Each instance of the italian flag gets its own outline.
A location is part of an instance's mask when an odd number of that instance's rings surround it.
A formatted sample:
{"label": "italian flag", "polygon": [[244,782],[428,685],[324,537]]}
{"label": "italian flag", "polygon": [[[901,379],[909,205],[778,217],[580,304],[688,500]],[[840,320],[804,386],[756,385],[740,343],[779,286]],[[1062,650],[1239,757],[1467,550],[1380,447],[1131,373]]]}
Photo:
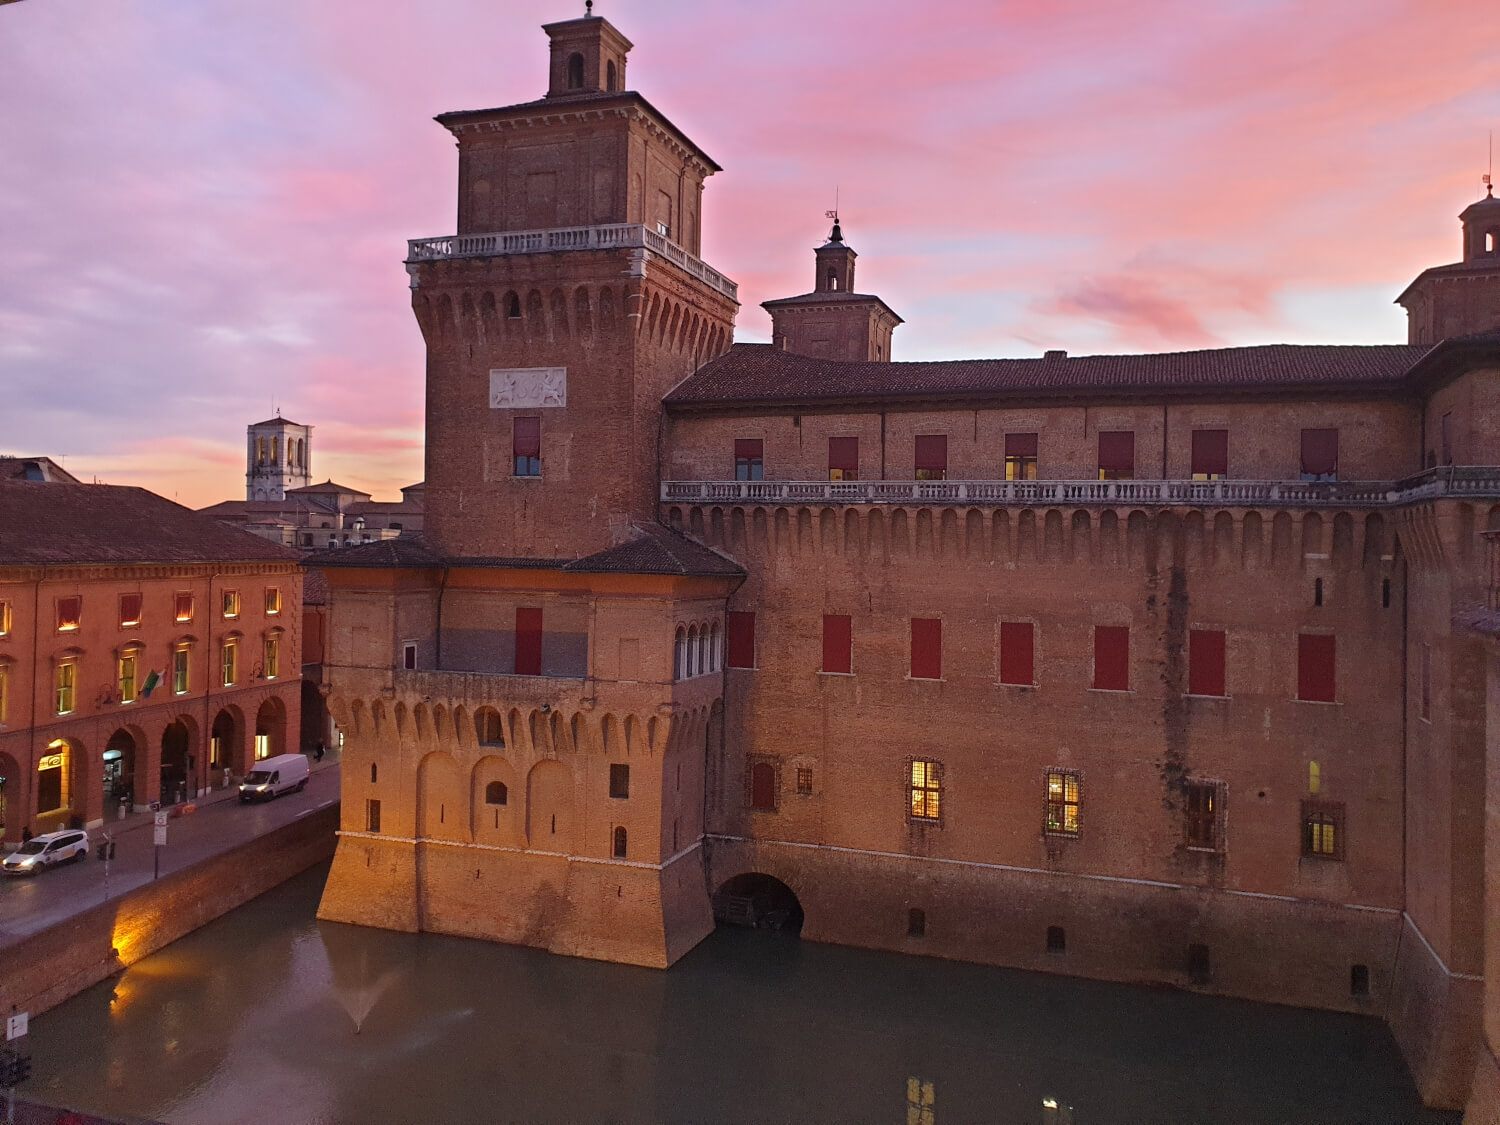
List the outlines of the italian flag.
{"label": "italian flag", "polygon": [[152,692],[166,677],[166,671],[159,673],[153,669],[148,674],[142,685],[141,692],[142,696],[149,698]]}

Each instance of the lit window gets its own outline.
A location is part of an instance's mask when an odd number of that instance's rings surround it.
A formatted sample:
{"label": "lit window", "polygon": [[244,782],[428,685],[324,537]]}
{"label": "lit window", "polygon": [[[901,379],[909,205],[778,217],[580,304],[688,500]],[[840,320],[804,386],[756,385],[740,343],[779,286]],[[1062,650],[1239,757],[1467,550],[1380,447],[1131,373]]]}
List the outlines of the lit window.
{"label": "lit window", "polygon": [[266,679],[275,679],[279,674],[279,635],[266,636],[264,643],[264,675]]}
{"label": "lit window", "polygon": [[1225,783],[1214,781],[1186,781],[1183,786],[1184,808],[1184,841],[1188,848],[1221,852],[1224,848],[1223,811]]}
{"label": "lit window", "polygon": [[57,622],[56,627],[58,632],[73,632],[79,629],[81,621],[81,597],[71,597],[58,599],[56,604],[57,616]]}
{"label": "lit window", "polygon": [[128,593],[120,595],[119,604],[119,624],[123,627],[138,626],[141,622],[143,597],[140,593]]}
{"label": "lit window", "polygon": [[174,693],[180,695],[188,693],[190,688],[189,663],[189,649],[185,646],[180,646],[173,651],[172,658],[172,667],[173,689]]}
{"label": "lit window", "polygon": [[137,677],[138,649],[127,649],[120,655],[118,663],[118,685],[120,702],[124,704],[133,702],[138,698]]}
{"label": "lit window", "polygon": [[906,1120],[909,1125],[936,1125],[935,1106],[935,1088],[932,1082],[913,1077],[907,1080],[907,1093]]}
{"label": "lit window", "polygon": [[1005,479],[1009,481],[1029,481],[1037,479],[1038,461],[1038,433],[1006,433],[1004,441],[1004,457]]}
{"label": "lit window", "polygon": [[221,655],[222,685],[226,687],[233,686],[237,681],[237,658],[238,646],[236,640],[226,640],[221,646]]}
{"label": "lit window", "polygon": [[270,587],[265,590],[265,613],[269,616],[279,615],[281,611],[281,590],[277,587]]}
{"label": "lit window", "polygon": [[1078,772],[1064,770],[1052,770],[1047,772],[1046,817],[1045,831],[1049,834],[1075,836],[1079,833],[1080,779]]}
{"label": "lit window", "polygon": [[1339,860],[1344,859],[1344,805],[1339,802],[1304,800],[1302,804],[1302,856]]}
{"label": "lit window", "polygon": [[909,814],[913,820],[939,821],[941,813],[941,764],[930,760],[912,760],[910,768],[910,791]]}
{"label": "lit window", "polygon": [[238,618],[240,613],[240,600],[238,591],[227,590],[222,593],[222,616],[226,619]]}
{"label": "lit window", "polygon": [[75,708],[76,682],[76,663],[66,662],[57,666],[55,676],[55,693],[56,713],[60,715],[71,714]]}
{"label": "lit window", "polygon": [[11,631],[12,627],[12,614],[11,603],[8,601],[0,601],[0,636],[8,635]]}
{"label": "lit window", "polygon": [[271,756],[271,736],[267,733],[257,732],[254,737],[254,756],[256,761],[265,760]]}
{"label": "lit window", "polygon": [[9,668],[8,664],[0,663],[0,726],[4,726],[7,722],[8,710]]}
{"label": "lit window", "polygon": [[179,623],[192,622],[194,615],[194,601],[192,593],[176,593],[174,601],[174,620]]}
{"label": "lit window", "polygon": [[796,771],[796,792],[802,796],[809,796],[813,794],[813,770],[809,767],[798,767]]}
{"label": "lit window", "polygon": [[859,479],[858,462],[858,437],[831,437],[828,441],[828,468],[830,481],[855,481]]}

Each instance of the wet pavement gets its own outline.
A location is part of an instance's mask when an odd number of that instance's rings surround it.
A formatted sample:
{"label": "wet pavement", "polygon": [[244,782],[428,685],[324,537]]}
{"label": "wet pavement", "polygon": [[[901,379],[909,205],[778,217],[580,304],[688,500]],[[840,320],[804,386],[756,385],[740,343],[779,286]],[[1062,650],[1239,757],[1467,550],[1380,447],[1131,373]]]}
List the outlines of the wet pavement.
{"label": "wet pavement", "polygon": [[668,972],[558,957],[537,950],[431,935],[398,934],[314,920],[327,867],[323,864],[32,1021],[33,1097],[101,1114],[187,1125],[396,1125],[513,1122],[1014,1122],[1085,1125],[1122,1122],[1451,1123],[1458,1116],[1423,1111],[1389,1031],[1373,1019],[822,945],[757,931],[719,930]]}

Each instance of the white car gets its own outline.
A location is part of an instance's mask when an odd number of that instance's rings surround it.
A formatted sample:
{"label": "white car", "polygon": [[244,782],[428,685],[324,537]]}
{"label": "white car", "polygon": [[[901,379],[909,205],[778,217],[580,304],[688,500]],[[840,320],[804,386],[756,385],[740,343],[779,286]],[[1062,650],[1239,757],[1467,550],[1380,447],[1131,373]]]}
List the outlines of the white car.
{"label": "white car", "polygon": [[3,870],[7,875],[39,874],[43,869],[66,862],[85,859],[89,850],[89,840],[85,830],[71,829],[37,836],[23,844],[3,861]]}

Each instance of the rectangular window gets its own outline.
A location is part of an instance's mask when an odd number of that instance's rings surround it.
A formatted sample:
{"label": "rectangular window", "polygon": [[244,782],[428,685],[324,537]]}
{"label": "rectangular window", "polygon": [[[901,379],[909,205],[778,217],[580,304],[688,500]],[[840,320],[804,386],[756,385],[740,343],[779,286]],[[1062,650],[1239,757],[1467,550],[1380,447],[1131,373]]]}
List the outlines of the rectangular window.
{"label": "rectangular window", "polygon": [[12,629],[12,610],[10,601],[0,600],[0,636],[4,636],[9,635]]}
{"label": "rectangular window", "polygon": [[1452,412],[1447,412],[1442,415],[1440,429],[1441,464],[1446,465],[1453,465],[1452,434]]}
{"label": "rectangular window", "polygon": [[616,799],[629,799],[629,782],[630,768],[628,764],[611,764],[609,768],[609,797]]}
{"label": "rectangular window", "polygon": [[1423,642],[1420,647],[1420,718],[1430,721],[1431,713],[1431,646]]}
{"label": "rectangular window", "polygon": [[194,617],[194,601],[192,593],[176,593],[174,600],[174,620],[179,623],[191,622]]}
{"label": "rectangular window", "polygon": [[1000,682],[1004,684],[1029,686],[1035,684],[1034,659],[1034,625],[1030,622],[1002,622],[1000,628]]}
{"label": "rectangular window", "polygon": [[377,834],[381,832],[381,802],[377,799],[366,799],[366,832]]}
{"label": "rectangular window", "polygon": [[1045,833],[1053,835],[1077,836],[1079,832],[1080,776],[1076,771],[1057,769],[1048,771],[1046,777],[1046,806]]}
{"label": "rectangular window", "polygon": [[941,815],[941,764],[935,761],[925,760],[912,760],[910,767],[910,786],[909,817],[914,820],[933,821],[939,820]]}
{"label": "rectangular window", "polygon": [[118,681],[119,697],[122,704],[133,702],[138,698],[137,685],[137,656],[135,650],[131,650],[122,654],[118,661]]}
{"label": "rectangular window", "polygon": [[1191,461],[1191,479],[1196,480],[1223,480],[1227,475],[1228,431],[1223,429],[1192,430]]}
{"label": "rectangular window", "polygon": [[221,684],[226,687],[233,686],[237,681],[237,656],[238,646],[236,641],[228,640],[223,643],[221,649]]}
{"label": "rectangular window", "polygon": [[734,443],[735,479],[739,481],[758,481],[763,479],[763,441],[759,439],[736,439]]}
{"label": "rectangular window", "polygon": [[858,437],[830,437],[829,442],[828,457],[829,481],[854,481],[859,479],[858,450]]}
{"label": "rectangular window", "polygon": [[1189,632],[1189,694],[1221,697],[1227,695],[1225,666],[1226,634],[1223,630],[1194,630]]}
{"label": "rectangular window", "polygon": [[189,659],[189,651],[186,647],[173,650],[172,659],[173,691],[179,695],[185,694],[190,690]]}
{"label": "rectangular window", "polygon": [[517,608],[516,615],[515,655],[515,674],[537,676],[542,674],[542,610],[538,608]]}
{"label": "rectangular window", "polygon": [[9,665],[0,662],[0,727],[7,723],[8,711]]}
{"label": "rectangular window", "polygon": [[746,784],[746,794],[748,808],[765,811],[776,811],[778,807],[779,780],[777,763],[771,759],[760,758],[747,763]]}
{"label": "rectangular window", "polygon": [[143,596],[139,593],[129,593],[120,595],[119,604],[119,624],[123,627],[140,625],[141,620]]}
{"label": "rectangular window", "polygon": [[1099,431],[1098,436],[1098,480],[1134,480],[1134,459],[1135,435],[1133,431]]}
{"label": "rectangular window", "polygon": [[1093,688],[1103,690],[1129,691],[1129,627],[1096,626],[1094,632],[1094,673]]}
{"label": "rectangular window", "polygon": [[1006,433],[1004,440],[1004,461],[1005,479],[1009,481],[1037,479],[1038,453],[1038,443],[1039,435],[1035,433]]}
{"label": "rectangular window", "polygon": [[264,639],[264,675],[266,679],[276,679],[279,674],[279,636],[269,636]]}
{"label": "rectangular window", "polygon": [[910,660],[910,677],[914,679],[928,679],[937,680],[942,678],[941,655],[941,634],[942,624],[940,619],[923,619],[913,618],[910,623],[911,633]]}
{"label": "rectangular window", "polygon": [[1338,465],[1338,442],[1339,430],[1335,429],[1302,429],[1301,434],[1301,479],[1305,481],[1332,481],[1337,479]]}
{"label": "rectangular window", "polygon": [[852,674],[852,618],[848,615],[823,615],[823,653],[822,672]]}
{"label": "rectangular window", "polygon": [[281,592],[279,587],[270,587],[265,590],[265,615],[270,616],[280,615],[281,610]]}
{"label": "rectangular window", "polygon": [[74,596],[58,599],[56,605],[56,628],[58,632],[74,632],[79,629],[81,622],[81,597]]}
{"label": "rectangular window", "polygon": [[406,670],[415,670],[417,666],[418,648],[417,644],[408,642],[403,644],[402,649],[402,667]]}
{"label": "rectangular window", "polygon": [[222,617],[226,619],[237,619],[240,614],[240,598],[237,590],[224,590],[222,596]]}
{"label": "rectangular window", "polygon": [[728,612],[727,617],[727,663],[730,668],[752,669],[756,666],[755,614],[751,612]]}
{"label": "rectangular window", "polygon": [[1334,702],[1336,686],[1335,666],[1336,648],[1334,635],[1298,634],[1298,699],[1306,701]]}
{"label": "rectangular window", "polygon": [[1225,785],[1218,781],[1190,781],[1183,783],[1185,845],[1190,848],[1217,851],[1223,851],[1224,839],[1222,815]]}
{"label": "rectangular window", "polygon": [[813,794],[813,770],[809,767],[796,767],[796,790],[798,795],[809,796]]}
{"label": "rectangular window", "polygon": [[1302,856],[1338,860],[1344,859],[1344,825],[1345,807],[1343,803],[1317,800],[1303,800],[1302,805]]}
{"label": "rectangular window", "polygon": [[541,421],[540,417],[514,417],[513,422],[513,476],[533,478],[541,476],[540,457]]}
{"label": "rectangular window", "polygon": [[57,665],[55,676],[55,695],[56,713],[60,715],[73,713],[75,706],[76,676],[76,664],[69,662]]}
{"label": "rectangular window", "polygon": [[915,479],[920,480],[945,480],[947,476],[947,435],[918,435],[915,439]]}

